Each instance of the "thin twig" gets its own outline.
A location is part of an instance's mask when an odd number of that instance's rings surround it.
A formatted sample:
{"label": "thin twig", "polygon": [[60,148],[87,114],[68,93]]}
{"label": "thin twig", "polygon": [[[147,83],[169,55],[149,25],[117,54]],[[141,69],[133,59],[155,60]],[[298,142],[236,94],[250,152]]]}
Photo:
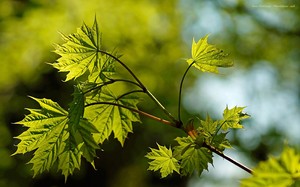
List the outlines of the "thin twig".
{"label": "thin twig", "polygon": [[212,146],[208,145],[204,142],[202,146],[206,148],[220,156],[228,161],[242,169],[250,174],[253,174],[253,171],[251,169],[237,161],[228,156],[224,154],[223,153]]}
{"label": "thin twig", "polygon": [[186,70],[181,80],[180,85],[179,93],[178,104],[178,120],[181,121],[181,101],[182,93],[183,83],[186,76],[189,70],[195,62],[195,61],[191,63]]}
{"label": "thin twig", "polygon": [[176,124],[173,123],[169,121],[158,117],[145,112],[134,108],[123,105],[117,103],[109,102],[94,102],[96,103],[91,103],[84,106],[87,107],[95,105],[112,105],[120,107],[125,108],[132,111],[142,115],[146,117],[150,118],[157,121],[170,126],[176,127]]}

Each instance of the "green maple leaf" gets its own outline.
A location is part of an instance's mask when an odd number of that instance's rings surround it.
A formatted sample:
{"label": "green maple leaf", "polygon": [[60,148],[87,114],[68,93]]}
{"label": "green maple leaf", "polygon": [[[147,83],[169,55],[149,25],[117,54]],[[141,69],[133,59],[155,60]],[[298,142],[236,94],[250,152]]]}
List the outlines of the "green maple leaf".
{"label": "green maple leaf", "polygon": [[211,145],[216,148],[220,151],[221,151],[221,152],[225,150],[225,148],[232,148],[232,147],[228,139],[226,139],[226,137],[227,133],[220,133],[216,135],[215,135],[212,140]]}
{"label": "green maple leaf", "polygon": [[31,98],[39,103],[41,109],[28,109],[30,114],[26,115],[24,119],[16,123],[29,128],[17,137],[20,141],[14,154],[22,154],[33,151],[35,150],[33,158],[28,162],[33,164],[32,170],[34,171],[34,176],[48,170],[58,161],[58,169],[63,171],[62,172],[66,179],[76,168],[79,169],[81,161],[81,156],[84,156],[87,160],[93,164],[93,159],[95,156],[95,149],[98,149],[98,146],[94,140],[92,133],[99,132],[86,119],[82,118],[83,108],[82,101],[82,97],[75,89],[74,99],[71,105],[69,112],[66,111],[55,102],[49,99],[43,99]]}
{"label": "green maple leaf", "polygon": [[159,170],[161,174],[162,179],[163,178],[173,173],[174,171],[178,173],[179,174],[180,165],[179,164],[178,160],[174,157],[171,149],[164,146],[160,146],[158,143],[158,149],[149,148],[151,149],[151,152],[147,153],[146,157],[151,160],[153,161],[149,162],[149,166],[148,170],[157,171]]}
{"label": "green maple leaf", "polygon": [[66,117],[68,113],[55,102],[47,99],[38,99],[31,97],[35,100],[41,105],[41,109],[26,109],[31,113],[27,115],[23,120],[15,123],[16,124],[21,124],[29,129],[24,132],[17,137],[22,141],[18,144],[16,152],[13,154],[23,154],[34,150],[38,148],[41,144],[46,143],[46,138],[51,139],[50,137],[55,136],[57,129],[59,132],[62,130],[57,127],[64,127],[66,122]]}
{"label": "green maple leaf", "polygon": [[106,87],[102,89],[99,97],[90,97],[87,101],[88,104],[94,103],[98,103],[98,104],[87,107],[85,113],[85,117],[89,119],[94,125],[100,133],[95,134],[95,138],[98,143],[103,143],[107,139],[108,139],[112,132],[114,133],[114,137],[123,145],[129,133],[133,130],[132,126],[132,122],[140,122],[139,115],[136,113],[128,109],[120,106],[126,106],[131,108],[137,110],[137,105],[139,101],[137,97],[128,95],[124,97],[120,98],[115,95]]}
{"label": "green maple leaf", "polygon": [[78,145],[82,144],[81,149],[83,155],[87,160],[89,162],[94,166],[94,159],[96,156],[96,149],[100,149],[98,145],[95,141],[92,134],[96,134],[99,133],[99,132],[94,125],[87,120],[88,119],[83,118],[84,112],[85,99],[84,95],[80,89],[79,86],[75,86],[75,90],[73,94],[74,99],[73,100],[70,106],[68,117],[70,126],[69,129],[70,131],[75,144]]}
{"label": "green maple leaf", "polygon": [[204,169],[208,171],[208,163],[213,163],[212,157],[213,157],[211,152],[207,149],[196,144],[192,138],[190,137],[179,137],[175,139],[178,143],[179,145],[175,147],[174,148],[174,154],[181,164],[181,174],[184,175],[192,175],[196,169],[196,172],[197,170],[199,176],[200,176]]}
{"label": "green maple leaf", "polygon": [[96,19],[92,27],[87,26],[84,22],[80,28],[77,29],[77,33],[74,33],[68,36],[62,34],[62,38],[64,39],[65,43],[61,45],[55,45],[55,53],[61,56],[56,63],[50,64],[61,72],[68,72],[65,81],[78,78],[88,72],[89,75],[97,72],[100,74],[114,71],[113,65],[110,60],[106,57],[102,57],[102,55],[99,51],[101,47],[101,36]]}
{"label": "green maple leaf", "polygon": [[250,117],[248,114],[242,112],[245,107],[237,107],[237,106],[229,110],[227,106],[223,113],[223,120],[220,120],[220,122],[222,125],[222,129],[224,130],[228,130],[230,128],[243,128],[243,127],[240,122],[242,121],[240,120],[246,119]]}
{"label": "green maple leaf", "polygon": [[208,137],[215,134],[216,131],[218,126],[218,122],[217,121],[213,121],[209,115],[207,115],[205,121],[201,120],[200,125],[200,126],[197,130],[202,134]]}
{"label": "green maple leaf", "polygon": [[253,175],[249,178],[242,180],[241,185],[243,187],[262,187],[260,186],[269,187],[274,187],[272,186],[281,187],[294,187],[299,186],[300,180],[300,154],[293,149],[289,147],[285,147],[279,158],[271,157],[266,161],[260,162],[258,166],[254,170]]}
{"label": "green maple leaf", "polygon": [[208,44],[207,39],[208,39],[208,35],[206,35],[206,36],[202,38],[196,43],[194,39],[193,38],[192,51],[192,58],[188,59],[187,61],[189,64],[194,63],[193,66],[200,70],[204,72],[207,72],[218,73],[218,67],[229,67],[233,66],[233,61],[227,57],[229,55],[224,53],[223,50],[219,49],[212,45]]}
{"label": "green maple leaf", "polygon": [[222,132],[218,132],[221,127],[220,121],[217,120],[217,121],[212,120],[209,115],[207,115],[206,120],[201,120],[200,126],[197,129],[199,136],[196,141],[196,143],[198,139],[202,137],[206,143],[206,144],[211,145],[218,149],[219,151],[223,151],[226,148],[231,148],[231,146],[229,142],[226,138],[227,133]]}

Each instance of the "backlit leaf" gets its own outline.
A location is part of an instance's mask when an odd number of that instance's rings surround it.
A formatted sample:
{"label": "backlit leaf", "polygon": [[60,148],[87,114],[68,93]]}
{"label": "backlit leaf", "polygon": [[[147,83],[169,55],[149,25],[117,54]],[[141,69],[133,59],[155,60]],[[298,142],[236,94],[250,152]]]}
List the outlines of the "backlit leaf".
{"label": "backlit leaf", "polygon": [[93,134],[98,132],[95,126],[88,121],[87,119],[83,118],[84,112],[84,108],[85,100],[84,95],[77,85],[76,87],[75,85],[75,90],[73,94],[74,99],[73,100],[70,106],[68,118],[69,118],[69,124],[71,124],[69,128],[74,139],[76,145],[80,145],[81,143],[81,149],[83,153],[83,156],[94,166],[93,162],[95,157],[96,157],[96,151],[99,147],[97,143],[95,141],[93,137]]}
{"label": "backlit leaf", "polygon": [[149,148],[152,150],[146,156],[148,159],[153,160],[149,162],[150,166],[149,166],[148,170],[157,171],[159,170],[161,174],[162,179],[163,178],[171,174],[175,171],[175,172],[179,173],[180,166],[178,160],[175,158],[174,157],[171,149],[169,147],[169,149],[164,146],[160,146],[158,143],[158,149]]}
{"label": "backlit leaf", "polygon": [[262,187],[260,186],[269,187],[274,187],[272,186],[281,187],[295,187],[299,185],[300,179],[300,154],[293,149],[289,147],[285,147],[279,158],[274,157],[270,157],[267,161],[260,162],[258,166],[254,169],[253,176],[246,179],[243,179],[241,183],[241,187]]}
{"label": "backlit leaf", "polygon": [[222,132],[219,132],[220,129],[222,124],[222,120],[217,120],[215,121],[211,119],[209,115],[207,115],[206,120],[201,120],[201,122],[199,127],[197,130],[199,133],[199,137],[203,137],[208,145],[211,145],[216,148],[220,151],[222,151],[226,148],[231,148],[229,141],[226,139],[227,131],[226,133]]}
{"label": "backlit leaf", "polygon": [[17,151],[13,154],[23,154],[28,152],[35,151],[33,158],[28,162],[33,164],[32,170],[34,171],[34,176],[48,170],[58,161],[58,168],[67,179],[68,175],[72,174],[75,169],[79,169],[81,161],[81,156],[84,156],[87,160],[93,164],[93,160],[95,156],[95,150],[99,148],[94,140],[92,133],[97,133],[97,129],[83,117],[83,97],[78,90],[75,89],[74,98],[70,108],[69,113],[62,108],[55,102],[49,99],[42,99],[32,98],[39,103],[41,109],[28,109],[30,114],[26,115],[24,119],[16,123],[28,127],[28,129],[15,138],[21,140],[17,146]]}
{"label": "backlit leaf", "polygon": [[123,145],[126,138],[129,132],[132,132],[133,128],[132,127],[132,122],[140,122],[139,115],[132,111],[120,106],[126,106],[134,109],[138,109],[137,105],[139,101],[137,97],[131,96],[127,96],[120,98],[115,95],[107,88],[103,88],[102,92],[100,93],[100,97],[93,97],[86,101],[88,104],[95,103],[99,103],[92,106],[87,107],[85,113],[85,117],[89,119],[94,125],[97,129],[99,133],[95,134],[95,138],[98,143],[103,143],[110,136],[113,131],[114,137],[118,139],[119,142]]}
{"label": "backlit leaf", "polygon": [[183,175],[192,175],[196,170],[199,176],[200,176],[204,169],[208,170],[208,163],[213,163],[212,157],[213,157],[211,152],[207,149],[203,147],[198,146],[191,137],[179,137],[175,139],[178,143],[179,145],[175,147],[174,148],[174,154],[178,157],[176,157],[179,161],[180,159],[181,167],[181,172],[179,172]]}
{"label": "backlit leaf", "polygon": [[56,63],[50,64],[61,72],[67,72],[67,75],[65,81],[78,78],[86,73],[91,74],[98,72],[97,74],[100,74],[108,72],[113,72],[114,70],[113,66],[110,59],[106,57],[102,59],[102,55],[99,51],[101,47],[101,34],[99,30],[96,18],[92,27],[87,26],[84,22],[80,28],[77,29],[77,33],[72,34],[68,36],[62,35],[65,43],[61,45],[55,45],[55,53],[61,56]]}
{"label": "backlit leaf", "polygon": [[197,42],[193,39],[192,50],[192,58],[188,59],[187,61],[189,64],[194,63],[193,66],[200,70],[204,72],[207,72],[218,73],[218,71],[217,67],[229,67],[233,66],[233,62],[232,60],[228,58],[228,54],[224,53],[223,50],[219,49],[212,45],[208,44],[207,39],[208,39],[208,35],[206,35],[206,36],[202,38]]}
{"label": "backlit leaf", "polygon": [[230,128],[243,128],[243,127],[240,122],[242,121],[240,120],[246,119],[250,117],[248,114],[242,112],[245,107],[237,107],[237,106],[229,110],[227,106],[223,113],[223,117],[224,119],[219,122],[222,124],[222,129],[225,130],[229,129]]}

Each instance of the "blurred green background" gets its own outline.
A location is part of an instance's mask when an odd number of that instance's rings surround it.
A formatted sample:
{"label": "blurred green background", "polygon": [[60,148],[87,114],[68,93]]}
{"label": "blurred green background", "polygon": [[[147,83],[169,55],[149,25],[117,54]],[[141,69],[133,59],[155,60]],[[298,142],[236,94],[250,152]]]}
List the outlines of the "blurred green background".
{"label": "blurred green background", "polygon": [[[208,1],[190,0],[165,1],[153,0],[128,1],[114,0],[76,0],[0,0],[0,159],[0,186],[20,187],[35,186],[100,186],[145,187],[158,186],[187,187],[202,186],[206,187],[229,186],[238,186],[238,179],[249,176],[237,167],[215,156],[214,166],[200,177],[194,176],[188,178],[175,175],[161,180],[159,174],[147,171],[147,160],[144,156],[157,142],[168,146],[174,144],[173,138],[184,135],[179,131],[144,118],[142,124],[136,124],[123,149],[113,138],[102,146],[104,151],[99,151],[96,163],[96,171],[88,164],[83,161],[81,170],[76,172],[65,184],[62,176],[54,170],[32,179],[31,165],[25,164],[31,159],[31,154],[10,156],[16,149],[17,140],[13,138],[26,129],[12,123],[21,120],[27,112],[23,109],[38,106],[26,96],[50,98],[65,107],[71,99],[72,83],[62,83],[63,76],[44,62],[53,62],[57,57],[53,52],[52,43],[62,43],[58,31],[66,34],[73,33],[84,22],[91,26],[96,14],[103,36],[103,45],[110,50],[116,49],[123,54],[122,59],[137,75],[171,113],[176,114],[179,81],[187,65],[183,59],[190,57],[191,42],[193,37],[197,40],[205,35],[210,34],[209,42],[230,52],[235,62],[235,67],[221,71],[221,75],[212,75],[192,70],[186,80],[183,94],[184,120],[193,115],[205,116],[207,111],[216,119],[221,117],[223,109],[227,106],[247,106],[246,111],[253,117],[246,121],[244,130],[230,132],[229,137],[235,149],[225,153],[253,168],[258,161],[267,159],[267,155],[280,153],[284,141],[299,147],[300,139],[300,22],[299,0],[275,0],[271,1],[249,0]],[[152,102],[146,99],[139,105],[143,110],[161,116],[160,112]]]}

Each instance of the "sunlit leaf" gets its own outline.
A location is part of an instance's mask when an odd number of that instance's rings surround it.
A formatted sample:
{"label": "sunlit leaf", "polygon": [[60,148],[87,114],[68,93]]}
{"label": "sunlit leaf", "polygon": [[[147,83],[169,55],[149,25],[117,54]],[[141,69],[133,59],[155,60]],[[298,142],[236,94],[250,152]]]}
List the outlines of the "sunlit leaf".
{"label": "sunlit leaf", "polygon": [[158,143],[158,149],[149,148],[151,149],[151,152],[147,153],[146,157],[151,160],[153,160],[149,162],[149,166],[148,170],[157,171],[159,170],[161,174],[162,179],[163,178],[173,173],[174,171],[178,173],[180,168],[179,161],[175,158],[174,157],[171,149],[169,147],[169,149],[164,146],[160,146]]}
{"label": "sunlit leaf", "polygon": [[83,113],[82,96],[79,91],[75,89],[74,99],[70,107],[69,113],[62,108],[54,101],[47,99],[42,99],[32,98],[38,102],[41,108],[39,109],[29,109],[30,114],[26,115],[24,119],[16,123],[28,127],[28,129],[15,138],[21,140],[17,146],[17,151],[13,154],[23,154],[35,150],[33,158],[28,162],[33,164],[32,170],[34,171],[34,176],[48,170],[58,161],[58,168],[66,178],[73,173],[76,168],[79,169],[81,161],[81,156],[84,156],[87,160],[93,164],[93,160],[95,156],[95,150],[99,148],[94,140],[92,133],[96,133],[98,132],[94,126],[82,117]]}
{"label": "sunlit leaf", "polygon": [[297,187],[296,183],[300,183],[300,154],[293,149],[289,147],[285,147],[279,158],[274,157],[270,157],[267,161],[260,162],[258,166],[254,169],[253,176],[246,179],[243,179],[241,183],[241,187],[262,187],[260,186],[269,187],[274,187],[272,186],[281,187]]}
{"label": "sunlit leaf", "polygon": [[175,140],[177,141],[179,145],[175,147],[174,148],[174,155],[176,155],[178,160],[180,160],[181,166],[180,174],[185,175],[192,175],[196,170],[199,176],[200,176],[204,169],[208,171],[208,163],[213,163],[212,157],[213,157],[211,152],[207,149],[203,147],[198,146],[191,137],[177,137]]}
{"label": "sunlit leaf", "polygon": [[69,124],[71,124],[69,128],[74,139],[76,145],[82,145],[81,148],[82,153],[83,151],[83,156],[94,166],[93,161],[94,163],[94,159],[96,156],[96,151],[99,147],[97,143],[95,141],[93,137],[93,133],[98,133],[98,131],[94,125],[90,123],[87,119],[83,118],[84,112],[84,108],[85,100],[84,96],[82,92],[77,85],[76,87],[75,85],[75,90],[73,94],[74,99],[73,100],[70,106],[68,118],[69,118]]}
{"label": "sunlit leaf", "polygon": [[201,121],[200,125],[197,130],[199,133],[199,137],[203,137],[203,138],[208,145],[211,145],[216,148],[220,151],[222,151],[226,148],[231,148],[231,146],[229,142],[226,138],[227,132],[226,133],[222,132],[219,132],[220,129],[222,124],[222,120],[215,120],[217,121],[212,120],[210,116],[208,114],[206,118],[207,119]]}
{"label": "sunlit leaf", "polygon": [[125,106],[138,110],[137,105],[139,101],[137,97],[133,96],[127,96],[120,98],[112,93],[108,88],[104,88],[100,94],[100,97],[94,97],[90,98],[87,102],[88,104],[95,103],[97,104],[87,107],[85,113],[85,117],[89,119],[94,125],[97,129],[99,133],[95,134],[95,138],[98,143],[102,143],[110,136],[113,131],[114,137],[118,139],[119,142],[123,145],[127,137],[128,133],[132,132],[132,122],[140,122],[139,115],[136,113],[126,108],[121,106]]}
{"label": "sunlit leaf", "polygon": [[219,49],[212,45],[208,44],[207,39],[208,39],[208,35],[206,35],[206,36],[202,38],[197,42],[193,39],[192,50],[192,58],[188,59],[187,61],[189,64],[194,63],[193,66],[202,71],[207,72],[218,73],[218,67],[229,67],[233,66],[233,62],[228,56],[228,54],[224,53],[223,50]]}
{"label": "sunlit leaf", "polygon": [[77,29],[77,33],[74,33],[68,36],[62,35],[65,43],[61,45],[55,45],[55,53],[61,56],[56,63],[50,64],[61,72],[67,72],[67,75],[65,81],[68,81],[72,79],[75,79],[83,75],[87,72],[93,76],[96,74],[101,75],[110,75],[110,73],[114,71],[114,69],[111,58],[106,57],[102,57],[102,55],[99,51],[101,47],[101,34],[99,30],[96,18],[92,27],[87,26],[84,22],[80,28]]}
{"label": "sunlit leaf", "polygon": [[209,115],[207,115],[205,120],[206,121],[202,120],[201,119],[200,126],[198,129],[199,132],[206,135],[207,136],[209,136],[215,134],[216,131],[218,126],[218,121],[213,121]]}
{"label": "sunlit leaf", "polygon": [[237,106],[229,110],[227,106],[223,113],[223,117],[224,119],[220,122],[223,130],[226,130],[230,128],[243,128],[243,127],[240,122],[242,121],[240,120],[246,119],[250,117],[248,114],[242,112],[245,107],[237,107]]}

